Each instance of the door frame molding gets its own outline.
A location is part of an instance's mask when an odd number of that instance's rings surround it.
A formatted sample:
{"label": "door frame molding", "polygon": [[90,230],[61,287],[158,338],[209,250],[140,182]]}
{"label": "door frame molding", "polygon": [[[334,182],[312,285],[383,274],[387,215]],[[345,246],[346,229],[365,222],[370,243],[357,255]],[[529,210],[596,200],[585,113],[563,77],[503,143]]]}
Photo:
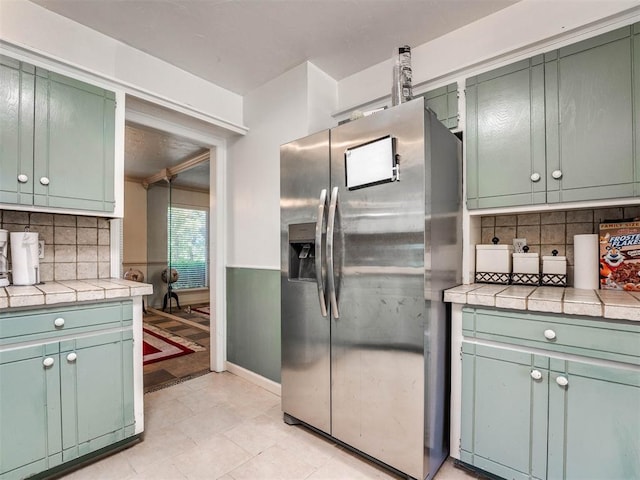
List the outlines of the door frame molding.
{"label": "door frame molding", "polygon": [[209,180],[210,184],[209,205],[209,275],[210,281],[209,292],[209,300],[214,309],[210,318],[210,370],[220,372],[225,370],[226,354],[226,273],[225,266],[226,252],[227,208],[226,204],[227,152],[226,139],[182,125],[179,118],[185,114],[168,111],[166,115],[160,115],[155,112],[151,114],[130,107],[128,102],[125,107],[125,121],[183,137],[206,147],[210,148],[210,157]]}

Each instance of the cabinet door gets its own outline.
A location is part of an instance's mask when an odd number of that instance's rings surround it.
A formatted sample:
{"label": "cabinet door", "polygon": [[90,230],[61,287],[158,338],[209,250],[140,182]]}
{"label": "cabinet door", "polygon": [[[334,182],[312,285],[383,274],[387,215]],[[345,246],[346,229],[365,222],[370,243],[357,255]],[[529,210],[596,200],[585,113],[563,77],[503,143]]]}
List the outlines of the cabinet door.
{"label": "cabinet door", "polygon": [[453,83],[427,92],[422,95],[425,99],[426,106],[434,112],[439,120],[450,129],[457,128],[459,119],[458,110],[458,102],[457,83]]}
{"label": "cabinet door", "polygon": [[132,366],[133,350],[131,329],[123,332],[115,332],[61,342],[61,380],[63,460],[68,461],[107,446],[132,435],[134,422]]}
{"label": "cabinet door", "polygon": [[110,212],[114,210],[114,166],[115,94],[109,91],[41,69],[36,69],[34,164],[34,205]]}
{"label": "cabinet door", "polygon": [[[551,359],[552,374],[549,383],[549,479],[595,479],[622,480],[640,478],[640,369],[636,367],[617,367]],[[558,378],[568,380],[567,386],[558,385]]]}
{"label": "cabinet door", "polygon": [[[462,377],[461,460],[484,470],[505,478],[515,479],[546,478],[547,432],[548,358],[517,351],[497,348],[463,342]],[[532,372],[534,376],[540,375],[539,379],[532,379]]]}
{"label": "cabinet door", "polygon": [[466,83],[466,116],[467,204],[469,209],[545,203],[545,149],[544,72],[542,55],[532,58],[468,79]]}
{"label": "cabinet door", "polygon": [[639,97],[640,80],[633,75],[634,53],[632,31],[633,27],[629,26],[558,50],[545,55],[545,91],[547,106],[547,202],[577,201],[635,196],[639,172],[638,147],[634,141],[637,125],[634,120],[639,114],[634,111],[634,96]]}
{"label": "cabinet door", "polygon": [[60,396],[58,344],[48,344],[10,350],[0,351],[0,478],[5,479],[23,478],[35,473],[51,468],[61,463],[60,416]]}
{"label": "cabinet door", "polygon": [[33,201],[33,137],[34,105],[34,67],[4,56],[0,56],[0,203],[6,203],[30,205]]}

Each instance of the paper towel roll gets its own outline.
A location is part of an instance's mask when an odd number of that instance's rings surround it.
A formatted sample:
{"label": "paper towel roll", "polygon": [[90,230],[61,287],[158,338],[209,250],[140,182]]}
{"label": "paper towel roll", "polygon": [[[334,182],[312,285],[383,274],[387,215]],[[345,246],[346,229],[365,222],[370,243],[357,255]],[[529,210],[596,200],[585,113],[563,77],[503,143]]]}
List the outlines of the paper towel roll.
{"label": "paper towel roll", "polygon": [[39,282],[38,233],[32,232],[11,232],[10,234],[12,273],[12,285],[33,285]]}
{"label": "paper towel roll", "polygon": [[574,235],[574,287],[580,289],[599,289],[599,246],[597,234],[581,234],[579,235]]}

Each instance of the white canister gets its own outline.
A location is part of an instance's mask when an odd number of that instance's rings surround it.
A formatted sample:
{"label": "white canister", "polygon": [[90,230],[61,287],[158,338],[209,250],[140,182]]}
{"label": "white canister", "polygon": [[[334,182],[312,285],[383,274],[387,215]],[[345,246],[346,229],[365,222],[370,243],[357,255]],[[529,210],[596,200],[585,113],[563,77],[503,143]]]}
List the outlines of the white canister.
{"label": "white canister", "polygon": [[534,274],[539,274],[539,254],[534,252],[530,253],[513,253],[513,273]]}
{"label": "white canister", "polygon": [[542,257],[543,265],[543,274],[566,275],[566,256],[561,256],[557,255],[558,251],[554,250],[551,256],[546,255]]}
{"label": "white canister", "polygon": [[506,273],[507,274],[511,273],[513,246],[505,244],[498,244],[498,240],[494,238],[494,243],[491,245],[484,244],[476,245],[476,272]]}
{"label": "white canister", "polygon": [[33,285],[39,282],[39,263],[38,240],[38,233],[32,232],[10,232],[12,285]]}

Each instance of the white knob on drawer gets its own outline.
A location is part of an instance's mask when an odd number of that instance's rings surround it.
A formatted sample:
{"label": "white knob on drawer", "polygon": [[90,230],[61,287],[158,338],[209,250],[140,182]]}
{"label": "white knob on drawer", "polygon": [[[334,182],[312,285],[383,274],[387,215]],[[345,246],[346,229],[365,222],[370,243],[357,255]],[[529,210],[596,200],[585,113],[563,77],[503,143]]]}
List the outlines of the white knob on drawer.
{"label": "white knob on drawer", "polygon": [[556,337],[556,332],[550,329],[548,329],[544,331],[544,335],[546,339],[551,340],[555,339]]}
{"label": "white knob on drawer", "polygon": [[567,378],[563,376],[558,376],[556,379],[556,383],[560,386],[567,386],[569,382]]}
{"label": "white knob on drawer", "polygon": [[60,327],[64,326],[65,322],[64,318],[59,317],[54,320],[54,326],[56,327]]}
{"label": "white knob on drawer", "polygon": [[50,181],[47,177],[41,177],[40,179],[40,183],[43,185],[49,185]]}
{"label": "white knob on drawer", "polygon": [[24,174],[19,174],[17,178],[18,182],[21,183],[26,183],[28,180],[28,176]]}
{"label": "white knob on drawer", "polygon": [[562,176],[563,175],[561,170],[556,170],[552,172],[552,177],[555,179],[560,179]]}
{"label": "white knob on drawer", "polygon": [[536,173],[531,174],[530,178],[532,182],[537,182],[541,179],[541,175],[539,173],[535,172]]}
{"label": "white knob on drawer", "polygon": [[542,373],[538,370],[532,370],[530,376],[535,380],[540,380],[542,377]]}
{"label": "white knob on drawer", "polygon": [[72,352],[68,354],[67,357],[66,356],[68,362],[75,362],[77,358],[77,354],[74,352]]}
{"label": "white knob on drawer", "polygon": [[53,366],[54,362],[54,359],[50,357],[48,357],[44,359],[43,364],[46,368]]}

